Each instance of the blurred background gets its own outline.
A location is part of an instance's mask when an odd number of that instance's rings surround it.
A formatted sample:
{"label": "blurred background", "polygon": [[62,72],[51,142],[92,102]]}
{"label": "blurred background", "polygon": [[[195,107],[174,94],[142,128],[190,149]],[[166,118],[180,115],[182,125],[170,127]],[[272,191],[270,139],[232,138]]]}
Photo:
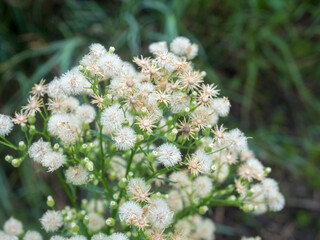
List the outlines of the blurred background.
{"label": "blurred background", "polygon": [[[170,41],[178,35],[186,36],[200,45],[200,52],[196,62],[196,67],[207,71],[207,81],[218,85],[224,95],[228,96],[232,104],[231,116],[224,122],[231,128],[238,127],[251,137],[250,145],[265,165],[272,167],[271,177],[280,182],[280,187],[287,200],[285,209],[278,213],[255,216],[243,213],[235,208],[214,208],[214,221],[218,224],[217,239],[239,239],[241,235],[259,235],[264,239],[320,239],[320,70],[319,66],[320,54],[320,2],[316,0],[312,1],[288,0],[249,0],[245,1],[225,0],[153,0],[76,1],[72,0],[0,0],[0,112],[11,116],[26,100],[31,87],[42,78],[50,80],[64,72],[79,61],[82,55],[87,52],[89,43],[98,42],[107,47],[114,46],[121,57],[128,61],[141,52],[147,55],[147,47],[152,42],[162,40]],[[19,169],[15,169],[3,160],[9,152],[0,146],[0,226],[11,215],[28,223],[30,228],[39,228],[38,219],[45,208],[45,197],[53,191],[58,194],[56,179],[38,172],[34,175],[30,161],[25,161]],[[19,141],[18,130],[12,139],[15,143]],[[52,183],[51,187],[44,184],[45,179]]]}

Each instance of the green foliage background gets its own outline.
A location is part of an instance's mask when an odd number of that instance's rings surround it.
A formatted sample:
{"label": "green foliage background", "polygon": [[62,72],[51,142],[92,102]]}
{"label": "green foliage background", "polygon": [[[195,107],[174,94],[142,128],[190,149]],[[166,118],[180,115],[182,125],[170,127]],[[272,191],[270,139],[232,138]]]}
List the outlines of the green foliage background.
{"label": "green foliage background", "polygon": [[[171,41],[177,35],[186,36],[200,45],[200,55],[196,62],[198,68],[207,70],[207,82],[219,84],[223,95],[229,96],[232,104],[231,117],[227,120],[230,127],[239,127],[251,137],[250,144],[264,164],[273,167],[272,177],[278,180],[287,200],[286,208],[281,213],[256,217],[242,213],[235,209],[213,208],[214,220],[218,225],[218,239],[238,239],[241,234],[252,235],[259,234],[265,239],[320,239],[320,117],[320,69],[318,65],[320,58],[320,2],[316,0],[312,1],[288,0],[179,0],[124,0],[120,1],[28,0],[2,0],[0,6],[0,112],[11,115],[25,102],[31,87],[43,77],[50,80],[64,72],[76,63],[87,50],[88,45],[93,42],[99,42],[107,47],[114,46],[123,59],[129,60],[140,52],[147,54],[147,47],[150,42],[161,40]],[[1,225],[10,215],[21,218],[32,227],[38,228],[39,224],[36,220],[45,209],[44,202],[46,194],[60,195],[55,176],[47,176],[40,173],[33,174],[30,161],[25,161],[19,169],[14,169],[3,160],[8,151],[0,147],[0,221]],[[19,142],[18,130],[12,141]],[[47,186],[43,181],[49,181],[52,186]],[[62,197],[59,204],[65,204]]]}

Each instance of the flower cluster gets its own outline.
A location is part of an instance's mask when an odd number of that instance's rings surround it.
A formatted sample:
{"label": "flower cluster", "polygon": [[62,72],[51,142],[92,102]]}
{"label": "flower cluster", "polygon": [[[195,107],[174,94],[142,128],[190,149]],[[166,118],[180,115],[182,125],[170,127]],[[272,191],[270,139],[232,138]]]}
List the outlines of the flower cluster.
{"label": "flower cluster", "polygon": [[[53,196],[49,196],[47,202],[49,208],[39,220],[45,233],[50,235],[52,240],[68,239],[73,240],[124,240],[131,239],[170,240],[191,239],[214,240],[216,227],[207,211],[214,206],[235,206],[245,211],[260,214],[270,211],[278,211],[283,208],[285,201],[276,181],[268,177],[271,169],[264,167],[248,147],[247,138],[239,129],[228,129],[218,120],[228,115],[231,105],[228,98],[221,96],[217,85],[205,83],[206,73],[196,69],[191,60],[198,55],[198,46],[185,37],[177,37],[168,46],[166,42],[152,43],[149,47],[152,57],[136,56],[133,60],[137,67],[120,59],[112,46],[107,51],[101,44],[91,44],[89,53],[81,59],[80,64],[47,84],[42,80],[33,87],[27,104],[12,118],[0,114],[0,143],[16,151],[16,156],[6,155],[6,161],[18,168],[28,157],[52,174],[57,175],[70,200],[71,206],[56,210]],[[41,240],[41,235],[35,231],[24,232],[21,222],[11,217],[4,225],[4,232],[0,232],[1,239]],[[15,145],[7,137],[15,125],[19,125],[27,138]],[[77,188],[87,191],[87,198],[77,194]]]}

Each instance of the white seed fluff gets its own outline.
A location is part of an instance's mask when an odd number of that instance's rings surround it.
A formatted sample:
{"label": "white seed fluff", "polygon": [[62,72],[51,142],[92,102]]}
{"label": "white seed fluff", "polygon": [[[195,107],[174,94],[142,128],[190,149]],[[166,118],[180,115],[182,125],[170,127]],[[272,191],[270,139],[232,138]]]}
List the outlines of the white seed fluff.
{"label": "white seed fluff", "polygon": [[190,103],[190,99],[188,95],[184,93],[180,92],[176,92],[174,93],[173,93],[171,98],[170,99],[170,107],[172,111],[172,113],[178,113],[188,107],[189,107]]}
{"label": "white seed fluff", "polygon": [[211,192],[213,188],[212,180],[209,177],[205,176],[199,176],[194,180],[193,185],[194,191],[196,195],[202,198],[207,197]]}
{"label": "white seed fluff", "polygon": [[184,56],[188,54],[188,51],[191,46],[191,43],[189,39],[185,37],[177,37],[171,42],[170,46],[170,50],[174,53],[179,56]]}
{"label": "white seed fluff", "polygon": [[14,125],[9,116],[8,116],[1,114],[0,115],[0,136],[5,136],[9,134],[12,130]]}
{"label": "white seed fluff", "polygon": [[166,167],[170,167],[176,165],[180,160],[181,162],[181,154],[179,150],[174,144],[168,143],[163,143],[159,148],[158,153],[157,160],[161,163]]}
{"label": "white seed fluff", "polygon": [[96,112],[94,108],[91,105],[86,104],[79,106],[76,110],[76,115],[79,119],[82,122],[86,123],[90,123],[94,121],[96,116]]}
{"label": "white seed fluff", "polygon": [[41,240],[43,239],[40,233],[36,231],[28,231],[23,238],[23,240]]}
{"label": "white seed fluff", "polygon": [[113,53],[107,53],[103,55],[98,59],[97,64],[100,68],[104,74],[106,78],[113,77],[117,76],[120,72],[122,67],[122,61],[119,56]]}
{"label": "white seed fluff", "polygon": [[65,73],[61,76],[59,81],[61,81],[61,87],[65,93],[65,94],[70,95],[77,95],[82,94],[87,92],[86,88],[90,88],[90,84],[86,79],[84,75],[79,71],[78,67],[76,67],[71,70]]}
{"label": "white seed fluff", "polygon": [[63,166],[66,162],[66,156],[59,152],[48,151],[44,156],[41,162],[42,166],[47,167],[49,172],[52,172]]}
{"label": "white seed fluff", "polygon": [[167,203],[164,199],[160,198],[154,198],[153,200],[152,198],[148,211],[148,217],[154,229],[164,229],[168,227],[171,223],[173,218],[173,213],[170,209]]}
{"label": "white seed fluff", "polygon": [[149,52],[153,54],[161,52],[166,52],[168,51],[167,42],[163,41],[158,42],[152,43],[149,46]]}
{"label": "white seed fluff", "polygon": [[117,130],[114,135],[113,138],[114,141],[117,148],[117,149],[122,150],[128,150],[134,147],[136,143],[136,134],[134,130],[132,128],[128,127],[124,127],[122,128]]}
{"label": "white seed fluff", "polygon": [[42,226],[46,232],[52,232],[56,231],[64,224],[63,222],[63,218],[61,213],[56,211],[50,210],[45,213],[40,220]]}
{"label": "white seed fluff", "polygon": [[53,236],[49,239],[52,240],[67,240],[65,238],[57,235]]}
{"label": "white seed fluff", "polygon": [[67,169],[65,174],[67,181],[75,185],[80,185],[87,184],[88,182],[88,178],[89,172],[81,165],[77,165],[73,167],[70,167]]}
{"label": "white seed fluff", "polygon": [[43,139],[41,139],[36,142],[33,143],[30,147],[28,151],[30,158],[32,158],[35,162],[40,163],[43,159],[45,154],[52,151],[50,143],[42,140]]}
{"label": "white seed fluff", "polygon": [[101,117],[101,121],[105,133],[112,133],[116,130],[121,128],[121,126],[125,119],[122,109],[120,109],[120,104],[116,104],[107,108],[102,112]]}
{"label": "white seed fluff", "polygon": [[105,223],[104,218],[99,214],[93,212],[88,214],[89,222],[87,226],[87,228],[91,231],[96,232],[100,230],[100,229],[104,227]]}
{"label": "white seed fluff", "polygon": [[143,213],[143,211],[139,204],[135,202],[131,201],[126,201],[128,202],[124,202],[119,208],[119,217],[121,222],[125,222],[128,224],[132,224],[133,221],[141,217]]}
{"label": "white seed fluff", "polygon": [[15,236],[19,236],[23,231],[23,227],[22,223],[18,220],[12,217],[6,221],[3,226],[3,230],[8,234],[15,235]]}
{"label": "white seed fluff", "polygon": [[73,236],[67,240],[86,240],[88,239],[84,236],[80,235],[77,235]]}
{"label": "white seed fluff", "polygon": [[229,131],[228,131],[225,136],[224,138],[226,146],[227,146],[232,150],[239,152],[248,148],[247,141],[247,136],[246,138],[243,132],[242,132],[238,129],[233,129]]}
{"label": "white seed fluff", "polygon": [[91,239],[92,240],[108,240],[108,236],[106,234],[102,233],[98,233],[98,234],[93,235]]}
{"label": "white seed fluff", "polygon": [[212,100],[211,109],[220,116],[223,117],[227,116],[229,113],[231,105],[229,100],[227,99],[229,98],[216,98]]}
{"label": "white seed fluff", "polygon": [[129,240],[127,236],[122,233],[113,233],[112,235],[107,238],[107,240]]}

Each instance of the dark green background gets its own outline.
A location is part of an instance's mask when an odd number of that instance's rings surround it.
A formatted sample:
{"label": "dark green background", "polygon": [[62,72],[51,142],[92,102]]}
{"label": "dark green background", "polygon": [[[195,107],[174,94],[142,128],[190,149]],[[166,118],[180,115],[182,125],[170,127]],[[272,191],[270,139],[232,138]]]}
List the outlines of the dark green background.
{"label": "dark green background", "polygon": [[[230,98],[232,105],[231,115],[225,122],[230,128],[239,127],[251,137],[250,144],[264,164],[272,167],[271,176],[279,181],[281,190],[285,194],[287,203],[285,209],[279,213],[255,217],[232,208],[222,208],[214,209],[214,221],[219,224],[217,239],[239,239],[239,235],[260,235],[265,239],[319,239],[320,220],[320,126],[319,122],[320,108],[319,100],[320,74],[319,62],[320,58],[320,1],[280,0],[253,0],[249,1],[233,0],[191,0],[161,1],[133,0],[120,1],[2,0],[0,4],[0,112],[11,115],[25,102],[31,87],[43,77],[50,80],[76,64],[92,42],[99,42],[107,47],[114,46],[123,59],[128,60],[141,52],[147,55],[147,45],[154,41],[163,40],[171,41],[175,36],[184,35],[200,45],[199,57],[196,61],[196,66],[207,71],[207,82],[218,84],[223,94]],[[30,161],[25,161],[19,169],[15,169],[3,160],[8,151],[0,147],[0,225],[11,215],[23,219],[29,227],[40,228],[39,224],[36,220],[45,209],[44,201],[47,194],[54,194],[59,200],[58,204],[63,205],[65,200],[60,196],[55,177],[40,173],[34,173]],[[20,137],[17,130],[11,140],[18,143]],[[45,181],[51,182],[51,186],[46,186]]]}

